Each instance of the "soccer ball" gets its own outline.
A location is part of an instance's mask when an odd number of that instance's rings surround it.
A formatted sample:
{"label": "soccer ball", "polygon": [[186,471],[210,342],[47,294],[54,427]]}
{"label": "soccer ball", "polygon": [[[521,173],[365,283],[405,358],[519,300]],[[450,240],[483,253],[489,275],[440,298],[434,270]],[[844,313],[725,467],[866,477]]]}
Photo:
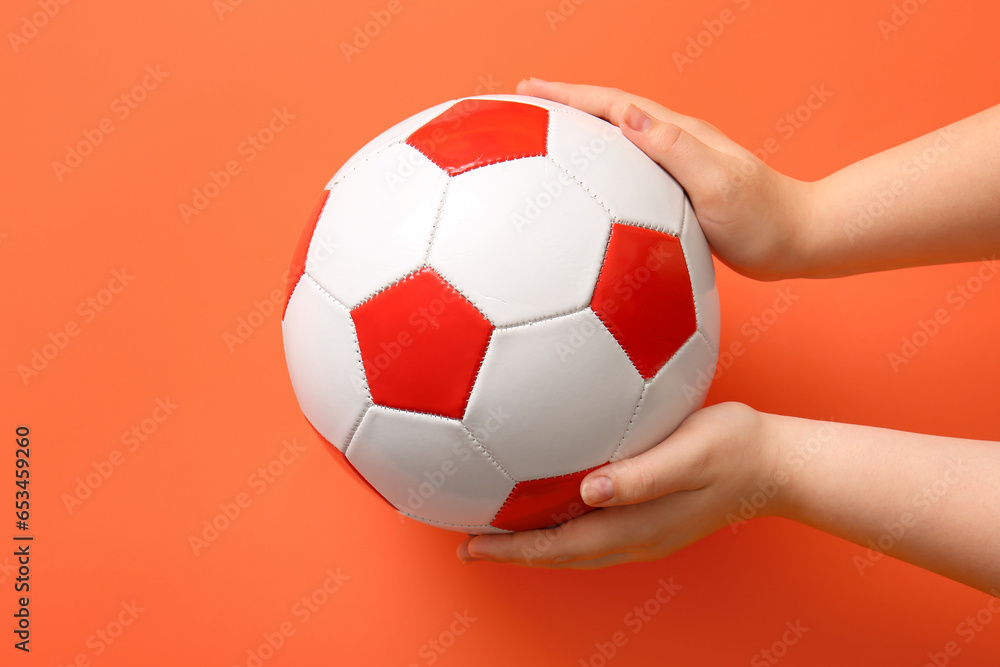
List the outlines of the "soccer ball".
{"label": "soccer ball", "polygon": [[493,95],[451,101],[419,113],[382,134],[347,161],[328,184],[305,229],[294,258],[282,322],[285,353],[293,388],[304,415],[344,464],[401,513],[428,524],[470,534],[515,531],[556,525],[589,510],[578,494],[582,476],[609,461],[641,453],[664,439],[703,401],[718,358],[719,306],[710,251],[684,190],[613,125],[567,106],[530,97]]}

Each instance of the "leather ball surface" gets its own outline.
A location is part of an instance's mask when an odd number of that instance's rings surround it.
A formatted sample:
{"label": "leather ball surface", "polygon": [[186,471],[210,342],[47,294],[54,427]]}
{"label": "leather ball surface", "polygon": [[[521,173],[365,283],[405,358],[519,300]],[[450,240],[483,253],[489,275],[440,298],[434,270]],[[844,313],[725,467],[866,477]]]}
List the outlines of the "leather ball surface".
{"label": "leather ball surface", "polygon": [[426,523],[467,533],[516,531],[555,525],[588,510],[579,497],[579,480],[596,466],[645,451],[664,439],[703,402],[717,359],[720,317],[711,253],[684,191],[666,172],[605,121],[557,103],[521,96],[484,96],[451,101],[419,113],[385,132],[348,160],[327,185],[305,229],[293,261],[282,325],[286,360],[295,394],[307,419],[345,465],[401,513]]}

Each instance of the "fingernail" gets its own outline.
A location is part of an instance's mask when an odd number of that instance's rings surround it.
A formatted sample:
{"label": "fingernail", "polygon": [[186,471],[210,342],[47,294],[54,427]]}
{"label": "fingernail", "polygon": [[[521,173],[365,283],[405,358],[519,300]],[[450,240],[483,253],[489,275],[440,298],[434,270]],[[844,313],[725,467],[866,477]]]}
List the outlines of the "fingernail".
{"label": "fingernail", "polygon": [[525,94],[529,79],[523,79],[516,85],[516,90],[517,94]]}
{"label": "fingernail", "polygon": [[581,490],[581,495],[584,502],[589,505],[593,505],[604,502],[611,499],[614,495],[614,486],[612,480],[606,476],[598,476],[584,480]]}
{"label": "fingernail", "polygon": [[481,559],[471,556],[468,549],[468,545],[472,538],[470,538],[460,544],[457,551],[458,558],[463,563],[467,563],[474,562]]}
{"label": "fingernail", "polygon": [[627,126],[634,131],[641,132],[647,131],[651,126],[652,122],[652,118],[636,106],[630,103],[626,109],[624,119]]}

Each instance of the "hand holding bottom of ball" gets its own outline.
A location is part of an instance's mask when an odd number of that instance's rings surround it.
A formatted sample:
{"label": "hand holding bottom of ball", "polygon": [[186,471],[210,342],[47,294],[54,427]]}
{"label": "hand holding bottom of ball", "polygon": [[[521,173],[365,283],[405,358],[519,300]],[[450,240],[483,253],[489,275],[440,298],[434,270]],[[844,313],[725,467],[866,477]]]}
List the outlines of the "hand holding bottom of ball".
{"label": "hand holding bottom of ball", "polygon": [[[758,490],[757,481],[772,479],[776,459],[765,433],[765,416],[740,403],[724,403],[699,410],[687,418],[669,438],[642,454],[607,465],[590,473],[581,483],[581,493],[586,504],[602,508],[552,528],[500,535],[482,535],[469,538],[459,546],[458,557],[465,562],[484,560],[545,567],[597,568],[618,563],[659,559],[727,525],[726,517],[737,513],[742,500]],[[759,510],[759,515],[777,514],[782,500],[778,494]]]}

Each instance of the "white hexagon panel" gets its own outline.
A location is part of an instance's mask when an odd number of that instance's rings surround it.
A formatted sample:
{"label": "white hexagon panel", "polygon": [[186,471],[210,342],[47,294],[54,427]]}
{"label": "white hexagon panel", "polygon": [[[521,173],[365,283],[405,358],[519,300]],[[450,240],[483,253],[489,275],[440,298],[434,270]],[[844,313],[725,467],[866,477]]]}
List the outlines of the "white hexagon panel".
{"label": "white hexagon panel", "polygon": [[682,188],[656,163],[647,157],[612,124],[581,112],[557,107],[551,115],[549,139],[549,157],[570,172],[599,200],[606,206],[616,221],[645,225],[673,235],[679,235],[681,230],[681,215],[686,197]]}
{"label": "white hexagon panel", "polygon": [[395,143],[370,156],[362,168],[357,168],[331,189],[317,221],[306,259],[306,271],[341,302],[351,308],[421,266],[424,261],[448,180],[447,176],[432,166],[422,154],[406,144]]}
{"label": "white hexagon panel", "polygon": [[365,413],[346,453],[348,460],[386,500],[408,516],[449,525],[462,530],[488,527],[515,485],[514,480],[458,421],[436,416],[373,406]]}
{"label": "white hexagon panel", "polygon": [[640,402],[619,447],[612,456],[615,460],[627,458],[646,451],[664,439],[665,435],[673,432],[688,415],[702,405],[715,370],[716,354],[700,331],[692,335],[654,378],[647,383]]}
{"label": "white hexagon panel", "polygon": [[354,328],[349,310],[306,275],[295,288],[287,304],[282,323],[286,360],[292,384],[302,410],[313,426],[341,452],[345,450],[354,425],[369,402],[370,398]]}
{"label": "white hexagon panel", "polygon": [[718,352],[719,346],[721,323],[721,316],[719,300],[712,262],[703,260],[711,257],[709,246],[689,201],[685,200],[684,226],[681,235],[681,244],[684,251],[691,276],[691,281],[697,315],[698,329],[704,336],[710,348]]}
{"label": "white hexagon panel", "polygon": [[293,260],[283,329],[290,376],[302,409],[317,431],[343,454],[340,460],[401,512],[431,525],[474,533],[524,530],[558,524],[589,510],[579,496],[579,482],[590,470],[625,455],[635,455],[662,441],[704,398],[718,348],[719,310],[710,251],[682,189],[611,124],[562,105],[533,98],[499,95],[448,102],[401,123],[367,145],[339,171],[310,218]]}
{"label": "white hexagon panel", "polygon": [[534,157],[488,165],[454,177],[442,208],[429,257],[429,263],[497,326],[506,326],[581,309],[590,302],[611,226],[610,215],[586,190],[545,157]]}
{"label": "white hexagon panel", "polygon": [[[488,447],[504,468],[518,481],[560,476],[604,463],[612,454],[633,413],[643,387],[643,380],[625,353],[597,316],[589,308],[577,313],[495,332],[471,397],[465,418],[470,427],[485,431],[490,414],[507,418],[488,438]],[[525,377],[532,378],[531,391],[525,391]],[[559,397],[555,400],[539,400],[543,397]]]}

